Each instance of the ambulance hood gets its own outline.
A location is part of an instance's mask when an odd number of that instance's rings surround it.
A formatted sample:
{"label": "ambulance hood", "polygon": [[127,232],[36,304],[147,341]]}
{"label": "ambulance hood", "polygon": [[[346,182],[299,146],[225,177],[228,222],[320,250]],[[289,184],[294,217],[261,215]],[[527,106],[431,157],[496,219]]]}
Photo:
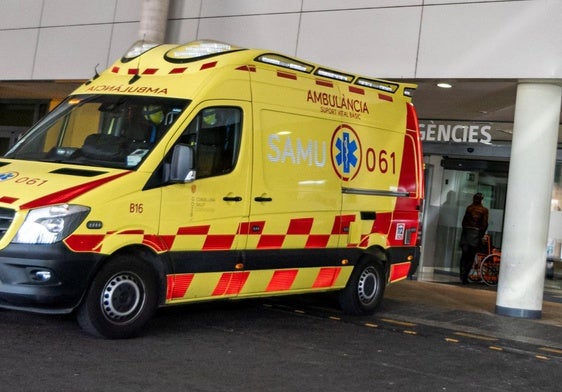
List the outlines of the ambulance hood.
{"label": "ambulance hood", "polygon": [[[0,207],[22,210],[62,203],[69,203],[91,190],[99,187],[132,172],[128,170],[124,170],[71,165],[64,165],[53,163],[0,159]],[[118,196],[114,194],[110,197]]]}

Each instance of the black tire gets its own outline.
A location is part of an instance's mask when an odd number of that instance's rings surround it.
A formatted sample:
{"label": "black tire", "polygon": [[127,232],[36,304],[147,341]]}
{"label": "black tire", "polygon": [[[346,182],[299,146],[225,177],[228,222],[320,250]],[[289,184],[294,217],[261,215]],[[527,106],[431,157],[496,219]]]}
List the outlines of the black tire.
{"label": "black tire", "polygon": [[152,316],[157,306],[158,292],[158,280],[154,269],[145,262],[131,255],[123,255],[107,263],[96,275],[77,313],[77,321],[83,330],[93,335],[110,339],[121,339],[134,337]]}
{"label": "black tire", "polygon": [[352,315],[365,315],[372,314],[379,305],[383,297],[386,284],[386,280],[383,265],[379,262],[364,259],[357,264],[354,269],[345,288],[340,292],[339,299],[340,306],[345,313]]}
{"label": "black tire", "polygon": [[496,254],[490,254],[484,258],[481,264],[480,270],[480,274],[484,282],[488,285],[493,286],[497,285],[499,276],[500,262],[500,256]]}

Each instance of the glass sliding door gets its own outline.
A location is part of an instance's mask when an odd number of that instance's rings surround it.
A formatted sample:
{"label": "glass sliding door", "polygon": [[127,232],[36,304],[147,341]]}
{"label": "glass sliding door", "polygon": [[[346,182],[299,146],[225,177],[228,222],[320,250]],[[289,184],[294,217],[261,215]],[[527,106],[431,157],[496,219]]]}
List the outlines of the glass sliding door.
{"label": "glass sliding door", "polygon": [[489,211],[489,223],[488,232],[495,247],[501,247],[502,232],[507,184],[507,172],[486,172],[467,170],[460,170],[444,169],[441,192],[442,203],[439,209],[435,245],[434,271],[454,274],[458,274],[460,255],[459,243],[462,227],[462,220],[467,206],[472,203],[472,197],[477,192],[481,192],[484,196],[483,204]]}

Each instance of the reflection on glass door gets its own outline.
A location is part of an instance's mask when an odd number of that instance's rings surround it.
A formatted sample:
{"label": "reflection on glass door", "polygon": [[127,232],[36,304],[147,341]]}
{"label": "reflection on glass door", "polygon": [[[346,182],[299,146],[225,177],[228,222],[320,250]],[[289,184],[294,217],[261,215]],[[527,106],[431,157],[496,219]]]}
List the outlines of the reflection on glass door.
{"label": "reflection on glass door", "polygon": [[459,246],[462,220],[467,206],[472,203],[472,197],[477,192],[481,192],[484,196],[483,205],[489,209],[489,223],[488,232],[495,247],[501,247],[503,221],[507,186],[507,173],[491,173],[472,171],[444,170],[441,193],[442,204],[439,210],[435,247],[435,270],[447,272],[457,273],[461,254]]}

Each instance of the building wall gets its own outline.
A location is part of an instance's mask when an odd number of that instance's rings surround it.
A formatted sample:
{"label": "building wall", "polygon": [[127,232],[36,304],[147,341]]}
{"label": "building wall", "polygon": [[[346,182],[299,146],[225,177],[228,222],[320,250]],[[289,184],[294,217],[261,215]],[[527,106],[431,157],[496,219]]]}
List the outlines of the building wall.
{"label": "building wall", "polygon": [[[344,70],[378,77],[401,78],[562,78],[562,25],[558,20],[562,12],[562,0],[262,0],[170,0],[169,22],[166,41],[178,43],[204,38],[221,40],[245,47],[258,47],[271,49]],[[3,60],[0,64],[0,80],[31,80],[86,79],[93,75],[96,64],[99,70],[107,67],[125,51],[138,37],[141,0],[0,0],[0,51]]]}

